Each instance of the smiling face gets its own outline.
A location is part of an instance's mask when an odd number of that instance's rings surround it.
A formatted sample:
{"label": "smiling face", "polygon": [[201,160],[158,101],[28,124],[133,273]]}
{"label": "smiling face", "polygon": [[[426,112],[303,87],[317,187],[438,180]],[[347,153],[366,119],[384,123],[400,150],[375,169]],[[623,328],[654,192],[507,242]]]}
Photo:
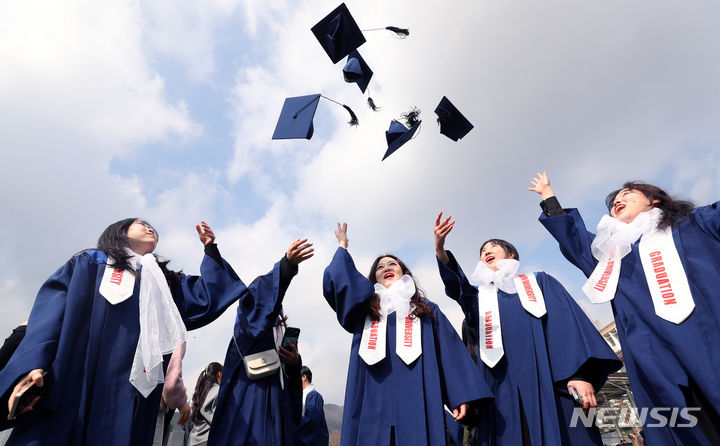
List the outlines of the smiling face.
{"label": "smiling face", "polygon": [[403,276],[403,271],[398,261],[391,257],[382,257],[378,262],[375,271],[375,276],[376,282],[386,287],[387,288],[394,282]]}
{"label": "smiling face", "polygon": [[158,239],[154,229],[148,224],[140,220],[137,220],[131,224],[127,231],[127,237],[130,249],[141,256],[153,252],[156,248]]}
{"label": "smiling face", "polygon": [[637,215],[643,212],[651,210],[654,206],[650,199],[639,190],[627,188],[620,190],[614,199],[610,211],[610,215],[620,221],[626,223],[631,223]]}
{"label": "smiling face", "polygon": [[491,242],[487,242],[482,248],[480,254],[480,258],[483,263],[487,266],[494,271],[498,271],[497,261],[509,258],[513,258],[513,256],[508,256],[508,254],[503,247],[498,244]]}

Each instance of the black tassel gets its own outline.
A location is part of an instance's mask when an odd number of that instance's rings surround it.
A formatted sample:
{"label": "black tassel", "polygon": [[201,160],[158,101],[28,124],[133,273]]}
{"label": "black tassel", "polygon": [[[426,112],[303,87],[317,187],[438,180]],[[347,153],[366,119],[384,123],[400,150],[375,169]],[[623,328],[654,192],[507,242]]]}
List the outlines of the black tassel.
{"label": "black tassel", "polygon": [[376,106],[376,105],[371,97],[368,96],[367,102],[369,107],[370,108],[374,111],[376,112],[380,110],[380,107]]}
{"label": "black tassel", "polygon": [[353,126],[357,126],[360,124],[356,115],[350,107],[344,104],[341,105],[349,112],[349,113],[351,117],[350,121],[348,123],[349,125]]}
{"label": "black tassel", "polygon": [[387,26],[385,29],[390,31],[394,33],[399,37],[401,38],[405,38],[409,36],[409,29],[401,28],[393,26]]}
{"label": "black tassel", "polygon": [[401,115],[401,118],[405,120],[408,126],[408,127],[412,127],[416,125],[419,121],[420,111],[417,107],[412,107],[410,111]]}

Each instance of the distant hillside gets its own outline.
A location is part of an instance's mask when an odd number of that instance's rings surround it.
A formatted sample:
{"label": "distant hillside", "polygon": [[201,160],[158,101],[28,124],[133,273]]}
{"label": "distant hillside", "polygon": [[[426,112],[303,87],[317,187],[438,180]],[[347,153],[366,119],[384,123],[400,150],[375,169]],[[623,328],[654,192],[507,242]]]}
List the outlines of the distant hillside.
{"label": "distant hillside", "polygon": [[330,404],[324,404],[324,410],[329,433],[331,433],[336,430],[339,432],[341,431],[343,411],[343,407],[338,405]]}

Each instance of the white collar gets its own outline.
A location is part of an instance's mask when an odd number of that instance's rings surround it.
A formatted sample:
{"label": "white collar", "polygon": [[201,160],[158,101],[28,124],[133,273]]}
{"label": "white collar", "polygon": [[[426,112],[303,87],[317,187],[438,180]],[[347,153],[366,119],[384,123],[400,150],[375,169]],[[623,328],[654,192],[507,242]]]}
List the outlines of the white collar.
{"label": "white collar", "polygon": [[376,282],[374,288],[380,299],[380,305],[382,314],[387,315],[395,311],[399,315],[403,317],[407,315],[412,311],[410,301],[416,290],[416,286],[412,277],[408,274],[404,274],[401,278],[392,283],[388,288]]}
{"label": "white collar", "polygon": [[498,268],[497,272],[489,268],[481,259],[478,263],[470,278],[471,283],[475,285],[482,286],[493,284],[501,290],[507,293],[512,294],[516,293],[517,291],[514,279],[517,275],[519,268],[519,262],[514,259],[503,259],[496,262]]}
{"label": "white collar", "polygon": [[621,258],[628,254],[631,250],[631,245],[639,239],[642,235],[654,230],[663,214],[662,210],[658,208],[654,208],[640,213],[629,223],[622,222],[608,215],[603,216],[597,226],[597,234],[591,245],[591,250],[594,257],[600,261],[606,261],[612,258]]}

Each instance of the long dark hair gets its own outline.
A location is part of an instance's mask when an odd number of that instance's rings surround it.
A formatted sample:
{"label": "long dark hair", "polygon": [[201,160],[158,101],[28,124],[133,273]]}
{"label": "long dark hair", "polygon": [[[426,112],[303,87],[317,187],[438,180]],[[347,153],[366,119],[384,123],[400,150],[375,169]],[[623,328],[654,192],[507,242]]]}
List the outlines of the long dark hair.
{"label": "long dark hair", "polygon": [[[653,206],[663,210],[662,215],[658,225],[658,229],[664,230],[676,222],[681,221],[690,215],[695,206],[691,201],[683,200],[672,197],[662,189],[653,185],[639,181],[628,181],[621,188],[609,193],[605,200],[606,205],[609,211],[613,208],[615,197],[624,189],[636,190],[644,194],[650,201]],[[654,200],[658,200],[658,203],[653,203]]]}
{"label": "long dark hair", "polygon": [[[135,272],[131,265],[128,262],[131,256],[126,253],[125,248],[129,248],[130,244],[127,235],[128,229],[134,222],[139,221],[154,230],[156,237],[160,238],[157,231],[152,225],[141,219],[137,218],[127,218],[111,224],[106,228],[100,236],[97,243],[97,248],[109,256],[115,259],[115,268]],[[157,255],[153,254],[156,258],[160,267],[167,279],[175,278],[181,273],[170,270],[166,267],[170,260],[160,260]]]}
{"label": "long dark hair", "polygon": [[[418,317],[427,316],[433,316],[432,308],[427,304],[424,291],[418,287],[412,274],[408,267],[398,258],[391,254],[385,254],[376,258],[371,267],[368,278],[374,286],[377,282],[375,273],[379,262],[382,258],[388,257],[397,261],[403,273],[410,276],[416,284],[416,291],[411,298],[410,301],[415,307],[413,314]],[[370,301],[369,313],[375,318],[380,318],[381,314],[380,299],[378,295],[374,294]]]}
{"label": "long dark hair", "polygon": [[216,382],[217,384],[217,374],[223,371],[223,366],[217,362],[211,362],[203,371],[198,378],[192,400],[190,421],[194,422],[198,416],[202,406],[209,391]]}
{"label": "long dark hair", "polygon": [[506,253],[508,257],[519,261],[519,254],[515,247],[511,243],[501,239],[497,239],[493,238],[495,239],[490,239],[481,244],[480,249],[480,255],[482,254],[482,250],[486,244],[490,243],[494,245],[500,246]]}

